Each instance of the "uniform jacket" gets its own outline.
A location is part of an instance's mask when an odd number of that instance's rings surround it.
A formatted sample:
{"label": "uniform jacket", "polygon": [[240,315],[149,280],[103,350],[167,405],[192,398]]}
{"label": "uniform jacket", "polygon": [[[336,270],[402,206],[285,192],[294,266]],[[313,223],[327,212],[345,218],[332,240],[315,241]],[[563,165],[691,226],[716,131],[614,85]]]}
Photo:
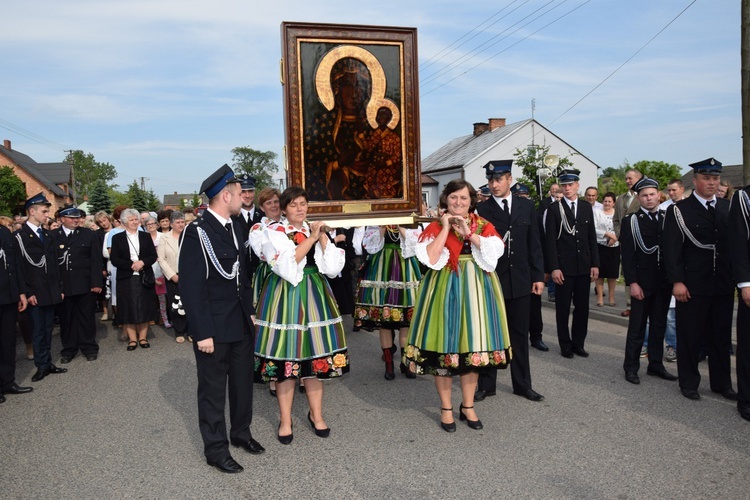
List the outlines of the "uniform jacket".
{"label": "uniform jacket", "polygon": [[[255,311],[252,305],[252,291],[251,276],[249,272],[249,248],[244,244],[242,228],[236,223],[231,224],[240,248],[236,248],[232,236],[209,211],[205,211],[202,218],[187,225],[180,249],[179,261],[181,298],[188,320],[191,335],[198,341],[210,338],[219,343],[236,342],[242,340],[243,335],[254,330],[251,318]],[[225,279],[214,266],[207,250],[205,254],[198,232],[198,228],[202,229],[210,242],[212,250],[222,268],[227,272],[231,272],[233,264],[239,259],[239,277],[234,279]],[[243,324],[250,324],[250,330],[246,331]]]}
{"label": "uniform jacket", "polygon": [[638,247],[633,234],[631,225],[633,217],[637,223],[645,248],[651,248],[655,246],[660,247],[662,242],[662,234],[665,212],[661,210],[658,213],[659,221],[654,221],[640,209],[637,213],[626,215],[622,222],[620,242],[623,273],[627,286],[636,283],[643,289],[645,295],[649,295],[659,288],[672,288],[667,278],[663,253],[659,250],[649,254],[645,253]]}
{"label": "uniform jacket", "polygon": [[[248,242],[250,229],[257,223],[259,223],[265,215],[263,211],[256,205],[254,211],[252,219],[248,222],[245,218],[242,213],[231,217],[234,224],[232,225],[239,225],[241,229],[243,244]],[[251,277],[260,262],[259,257],[250,250],[249,253],[250,265],[249,269]]]}
{"label": "uniform jacket", "polygon": [[91,288],[99,288],[103,286],[101,242],[96,233],[86,228],[76,228],[69,236],[65,236],[65,230],[61,227],[52,232],[55,239],[60,257],[58,263],[63,282],[63,291],[66,296],[90,293]]}
{"label": "uniform jacket", "polygon": [[[663,250],[668,280],[673,283],[681,282],[686,285],[691,295],[713,296],[723,294],[732,294],[734,289],[728,253],[728,223],[729,201],[716,198],[715,220],[695,195],[691,196],[672,205],[667,209],[663,238]],[[679,209],[687,227],[700,244],[716,244],[716,258],[714,270],[714,251],[698,248],[682,231],[678,226],[675,214],[675,208]]]}
{"label": "uniform jacket", "polygon": [[501,237],[505,239],[507,233],[511,232],[506,241],[506,250],[498,261],[496,271],[499,276],[504,296],[508,298],[522,297],[530,294],[532,283],[544,281],[543,261],[538,219],[532,201],[515,196],[512,200],[510,219],[506,216],[501,207],[492,197],[477,206],[477,214],[491,222]]}
{"label": "uniform jacket", "polygon": [[[729,249],[732,268],[735,284],[750,282],[750,233],[749,228],[750,222],[741,209],[740,203],[742,203],[740,190],[736,191],[732,199],[729,214],[729,224],[730,232],[733,236],[733,241]],[[750,194],[750,186],[745,188],[745,192]]]}
{"label": "uniform jacket", "polygon": [[0,226],[0,304],[5,305],[18,302],[21,293],[25,293],[24,287],[23,269],[16,255],[15,244],[16,240],[8,229],[4,226]]}
{"label": "uniform jacket", "polygon": [[[16,252],[16,258],[23,269],[23,276],[26,284],[21,288],[26,290],[27,297],[36,296],[38,306],[48,306],[62,302],[63,285],[59,270],[58,261],[60,255],[57,250],[57,244],[51,232],[42,227],[42,233],[44,237],[44,243],[40,240],[37,234],[33,233],[29,225],[25,224],[13,234],[17,238],[14,245]],[[37,267],[28,262],[27,258],[21,253],[21,245],[17,242],[20,235],[23,247],[31,260],[37,264],[45,256],[47,266]]]}
{"label": "uniform jacket", "polygon": [[572,214],[564,199],[554,202],[547,211],[545,228],[546,254],[546,268],[548,273],[560,268],[564,275],[588,275],[592,267],[599,267],[599,258],[593,212],[593,207],[583,199],[579,197],[576,201],[577,214],[575,221],[576,232],[572,235],[561,229],[562,221],[560,214],[560,204],[562,204],[565,215],[572,221]]}
{"label": "uniform jacket", "polygon": [[[110,252],[110,261],[117,269],[116,275],[117,281],[128,280],[134,275],[131,267],[133,263],[130,254],[131,247],[127,238],[127,230],[116,234],[112,238],[112,246]],[[157,255],[153,240],[147,231],[137,231],[139,242],[139,260],[144,261],[144,267],[141,272],[153,272],[152,266],[157,260]]]}

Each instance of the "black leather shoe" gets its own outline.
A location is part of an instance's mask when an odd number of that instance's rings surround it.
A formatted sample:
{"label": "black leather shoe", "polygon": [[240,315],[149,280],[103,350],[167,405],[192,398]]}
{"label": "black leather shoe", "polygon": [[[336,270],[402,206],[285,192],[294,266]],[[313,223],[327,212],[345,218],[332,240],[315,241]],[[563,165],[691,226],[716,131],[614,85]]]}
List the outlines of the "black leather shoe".
{"label": "black leather shoe", "polygon": [[[292,433],[283,436],[279,434],[277,434],[278,441],[282,444],[285,445],[289,445],[293,440],[293,423],[292,426]],[[279,429],[280,427],[281,423],[280,425],[279,423]]]}
{"label": "black leather shoe", "polygon": [[574,347],[576,346],[572,347],[572,352],[576,355],[580,356],[581,357],[589,357],[589,354],[584,348],[580,347]]}
{"label": "black leather shoe", "polygon": [[698,400],[700,399],[700,395],[697,390],[685,389],[681,389],[681,392],[683,396],[689,399],[694,400]]}
{"label": "black leather shoe", "polygon": [[2,390],[2,394],[22,394],[31,392],[34,389],[31,387],[22,387],[17,384],[18,383],[14,383],[6,388],[7,389]]}
{"label": "black leather shoe", "polygon": [[569,359],[574,357],[573,352],[570,350],[561,350],[561,355],[564,357]]}
{"label": "black leather shoe", "polygon": [[633,384],[640,384],[640,380],[636,372],[625,372],[625,380],[630,383]]}
{"label": "black leather shoe", "polygon": [[72,358],[68,357],[63,357],[60,359],[60,363],[63,364],[67,364],[71,362],[72,360]]}
{"label": "black leather shoe", "polygon": [[49,369],[49,373],[54,374],[58,374],[67,373],[68,370],[64,368],[59,368],[57,367],[53,364],[51,364]]}
{"label": "black leather shoe", "polygon": [[317,437],[325,438],[329,437],[330,432],[330,428],[320,429],[316,428],[314,421],[312,420],[310,412],[308,412],[308,416],[307,417]]}
{"label": "black leather shoe", "polygon": [[88,361],[93,361],[97,360],[98,356],[98,354],[88,354],[90,355],[86,355],[87,362]]}
{"label": "black leather shoe", "polygon": [[750,421],[750,407],[747,407],[743,408],[738,408],[738,411],[741,417],[742,418],[746,420]]}
{"label": "black leather shoe", "polygon": [[469,420],[467,416],[463,412],[464,409],[473,409],[473,407],[464,407],[461,402],[459,416],[459,421],[466,421],[467,425],[472,429],[476,430],[480,430],[483,428],[483,424],[479,419],[475,420]]}
{"label": "black leather shoe", "polygon": [[402,374],[406,376],[406,378],[410,379],[414,379],[416,378],[416,374],[410,371],[407,366],[403,363],[400,363],[400,364],[399,368]]}
{"label": "black leather shoe", "polygon": [[496,394],[496,390],[483,390],[479,389],[475,391],[474,400],[477,401],[482,401],[487,397],[495,396]]}
{"label": "black leather shoe", "polygon": [[32,377],[32,382],[36,382],[40,381],[46,377],[50,372],[49,368],[41,369],[41,368],[37,370],[37,371]]}
{"label": "black leather shoe", "polygon": [[[440,425],[443,430],[447,432],[452,433],[456,431],[456,427],[455,420],[453,422],[449,423],[444,423],[441,419]],[[447,412],[451,412],[452,415],[453,408],[441,408],[441,411]]]}
{"label": "black leather shoe", "polygon": [[244,471],[243,467],[236,462],[231,456],[228,456],[215,461],[207,460],[207,463],[220,471],[224,473],[238,473]]}
{"label": "black leather shoe", "polygon": [[541,351],[545,352],[549,351],[549,347],[541,340],[531,342],[531,346]]}
{"label": "black leather shoe", "polygon": [[6,399],[1,393],[0,395],[0,403],[4,403],[6,400]]}
{"label": "black leather shoe", "polygon": [[737,393],[731,388],[730,388],[723,391],[711,391],[720,394],[726,399],[736,401],[737,399]]}
{"label": "black leather shoe", "polygon": [[521,396],[531,401],[538,402],[543,400],[545,397],[531,389],[526,389],[528,390],[512,391],[516,395]]}
{"label": "black leather shoe", "polygon": [[265,448],[259,443],[251,437],[247,441],[233,440],[231,441],[232,445],[236,446],[241,447],[249,453],[254,454],[261,454],[265,452]]}
{"label": "black leather shoe", "polygon": [[678,377],[668,372],[664,369],[659,370],[657,369],[647,369],[647,374],[651,376],[655,376],[669,381],[674,381],[678,380]]}

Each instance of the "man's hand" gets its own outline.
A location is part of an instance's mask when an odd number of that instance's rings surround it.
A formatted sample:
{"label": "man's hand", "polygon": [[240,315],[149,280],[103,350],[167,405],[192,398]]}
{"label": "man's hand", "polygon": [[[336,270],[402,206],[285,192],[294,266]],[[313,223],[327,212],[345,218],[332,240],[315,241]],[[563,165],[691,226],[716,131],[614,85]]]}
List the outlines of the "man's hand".
{"label": "man's hand", "polygon": [[673,294],[676,300],[680,302],[687,302],[691,297],[689,291],[683,282],[678,282],[673,284]]}
{"label": "man's hand", "polygon": [[599,273],[599,269],[596,267],[592,267],[590,271],[590,278],[592,282],[598,279]]}
{"label": "man's hand", "polygon": [[214,351],[214,345],[213,338],[211,337],[197,342],[198,350],[207,354],[212,354]]}
{"label": "man's hand", "polygon": [[544,282],[539,281],[541,282],[536,282],[532,283],[532,293],[536,295],[540,295],[543,293],[544,287]]}
{"label": "man's hand", "polygon": [[551,273],[551,277],[554,283],[558,285],[563,285],[564,281],[564,276],[561,270],[560,269],[556,269]]}
{"label": "man's hand", "polygon": [[91,287],[91,292],[97,294],[101,293],[102,289],[101,287],[93,287],[92,289]]}
{"label": "man's hand", "polygon": [[33,295],[28,298],[28,304],[30,304],[32,306],[37,306],[37,299],[35,295]]}
{"label": "man's hand", "polygon": [[750,307],[750,287],[745,287],[740,289],[741,294],[741,298],[745,304],[749,307]]}
{"label": "man's hand", "polygon": [[28,303],[25,294],[20,294],[18,305],[18,312],[23,312],[27,307]]}
{"label": "man's hand", "polygon": [[644,293],[641,287],[636,283],[631,283],[630,286],[630,293],[631,297],[636,299],[639,300],[643,300],[644,298]]}

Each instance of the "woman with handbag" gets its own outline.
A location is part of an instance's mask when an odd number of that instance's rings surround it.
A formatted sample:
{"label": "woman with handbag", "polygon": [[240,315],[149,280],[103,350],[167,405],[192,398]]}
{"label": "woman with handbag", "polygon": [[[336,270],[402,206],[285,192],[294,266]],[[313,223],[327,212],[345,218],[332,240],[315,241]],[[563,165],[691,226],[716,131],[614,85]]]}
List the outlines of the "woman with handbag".
{"label": "woman with handbag", "polygon": [[118,316],[123,324],[123,328],[128,337],[128,351],[135,350],[138,345],[143,348],[150,348],[147,338],[149,322],[158,319],[158,301],[154,287],[155,279],[152,266],[158,259],[152,239],[147,232],[139,231],[140,220],[138,210],[126,209],[121,213],[121,222],[126,230],[113,236],[110,257],[112,264],[117,270],[117,292]]}

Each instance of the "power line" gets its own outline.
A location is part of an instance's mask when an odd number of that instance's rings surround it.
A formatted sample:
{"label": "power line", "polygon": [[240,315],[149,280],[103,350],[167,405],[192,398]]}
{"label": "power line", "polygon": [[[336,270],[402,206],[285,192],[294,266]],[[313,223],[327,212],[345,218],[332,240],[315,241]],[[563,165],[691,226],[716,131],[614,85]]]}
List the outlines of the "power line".
{"label": "power line", "polygon": [[23,128],[8,121],[0,118],[0,127],[20,135],[54,150],[64,152],[71,149],[71,148]]}
{"label": "power line", "polygon": [[644,49],[673,23],[698,0],[693,0],[691,2],[650,39],[626,60],[598,84],[556,118],[549,123],[551,124],[555,122],[575,107],[581,102],[595,91]]}
{"label": "power line", "polygon": [[[465,41],[457,45],[454,49],[451,48],[463,39],[472,34],[483,25],[502,12],[520,0],[513,0],[510,4],[493,14],[471,30],[460,37],[455,41],[440,51],[420,66],[420,70],[424,70],[436,62],[443,59],[444,56],[440,55],[449,49],[451,50],[444,55],[447,56],[482,33],[483,33],[489,28],[493,26],[516,10],[518,7],[486,27],[476,34]],[[526,0],[519,7],[525,4],[531,0]]]}
{"label": "power line", "polygon": [[[587,0],[565,13],[536,30],[530,33],[524,37],[507,47],[489,57],[470,68],[428,91],[420,94],[423,96],[427,95],[455,80],[489,61],[494,58],[519,44],[534,35],[559,21],[589,3],[592,0]],[[558,7],[563,4],[558,4],[536,18],[521,26],[507,36],[514,34]]]}
{"label": "power line", "polygon": [[[508,35],[502,36],[512,28],[530,17],[535,15],[556,0],[551,0],[517,21],[499,33],[480,44],[469,52],[457,58],[451,62],[445,67],[425,77],[420,83],[422,85],[429,83],[449,71],[453,69],[461,63],[472,59],[478,55],[504,40],[509,36],[518,31],[518,29]],[[537,16],[521,28],[542,17],[555,8],[554,7],[548,11]],[[492,43],[489,43],[500,37],[500,39]],[[477,52],[477,49],[484,47],[484,48]],[[563,0],[563,4],[569,0]]]}

